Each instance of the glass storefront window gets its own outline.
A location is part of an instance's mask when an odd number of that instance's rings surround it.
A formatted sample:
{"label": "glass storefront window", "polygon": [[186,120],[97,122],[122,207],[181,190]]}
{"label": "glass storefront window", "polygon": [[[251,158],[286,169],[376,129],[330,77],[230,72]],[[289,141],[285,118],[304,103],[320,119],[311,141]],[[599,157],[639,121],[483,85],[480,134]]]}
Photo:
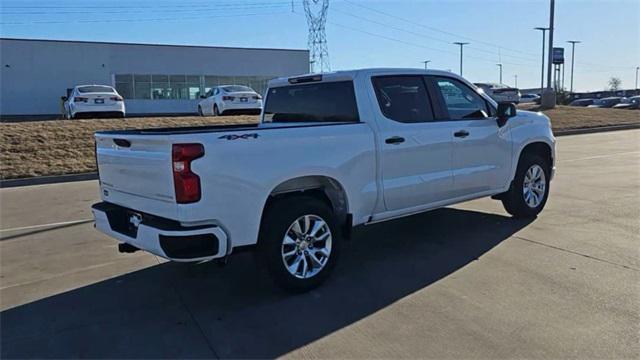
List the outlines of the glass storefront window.
{"label": "glass storefront window", "polygon": [[263,76],[231,76],[201,75],[133,74],[115,74],[115,83],[117,91],[126,99],[166,99],[195,100],[215,86],[228,85],[244,85],[250,87],[260,94],[265,94],[268,81],[275,77]]}

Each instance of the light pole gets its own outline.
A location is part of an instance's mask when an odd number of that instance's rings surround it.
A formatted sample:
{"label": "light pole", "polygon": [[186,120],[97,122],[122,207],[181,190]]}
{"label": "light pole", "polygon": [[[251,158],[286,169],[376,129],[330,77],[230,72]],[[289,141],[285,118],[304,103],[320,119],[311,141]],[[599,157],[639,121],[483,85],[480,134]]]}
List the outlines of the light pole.
{"label": "light pole", "polygon": [[640,69],[640,67],[636,67],[635,82],[635,86],[637,92],[638,89],[638,73]]}
{"label": "light pole", "polygon": [[580,41],[570,40],[572,41],[567,41],[567,42],[572,44],[572,54],[571,71],[570,90],[571,95],[573,93],[573,89],[574,69],[575,49],[575,44],[580,43],[582,42]]}
{"label": "light pole", "polygon": [[421,62],[425,64],[424,65],[425,70],[429,69],[428,68],[427,64],[432,61],[430,60],[426,60]]}
{"label": "light pole", "polygon": [[503,64],[499,63],[497,64],[496,64],[499,68],[499,84],[502,84],[503,80],[502,82],[502,70]]}
{"label": "light pole", "polygon": [[515,83],[515,88],[518,88],[518,81],[517,83],[518,75],[516,74],[514,75]]}
{"label": "light pole", "polygon": [[535,30],[539,30],[542,31],[542,36],[543,34],[542,41],[542,64],[541,79],[541,83],[540,88],[541,88],[540,92],[541,96],[544,89],[544,83],[545,63],[545,49],[546,31],[550,29],[549,28],[543,27],[536,27]]}
{"label": "light pole", "polygon": [[462,76],[463,72],[463,46],[469,44],[468,42],[454,42],[453,44],[459,45],[460,47],[460,76]]}
{"label": "light pole", "polygon": [[543,92],[541,102],[542,108],[550,109],[555,107],[556,103],[556,96],[552,86],[553,86],[551,77],[552,77],[553,48],[554,22],[555,0],[550,0],[549,34],[548,54],[547,63],[547,82],[545,91]]}

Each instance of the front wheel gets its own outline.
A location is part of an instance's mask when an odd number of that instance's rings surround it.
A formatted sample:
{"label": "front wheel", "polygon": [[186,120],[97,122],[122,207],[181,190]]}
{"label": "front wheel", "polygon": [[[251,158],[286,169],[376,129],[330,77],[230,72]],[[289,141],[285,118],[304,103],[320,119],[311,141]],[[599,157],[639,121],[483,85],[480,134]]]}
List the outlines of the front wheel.
{"label": "front wheel", "polygon": [[340,248],[340,234],[332,210],[322,201],[316,198],[308,196],[300,196],[276,201],[266,211],[261,227],[260,237],[257,256],[259,261],[264,264],[276,284],[288,291],[297,292],[303,292],[308,291],[320,285],[329,275],[336,263]]}
{"label": "front wheel", "polygon": [[520,218],[529,218],[537,216],[543,209],[547,201],[549,192],[550,166],[542,157],[534,154],[524,154],[519,162],[515,177],[508,192],[503,194],[502,201],[506,211],[515,217]]}
{"label": "front wheel", "polygon": [[213,116],[219,116],[221,115],[218,109],[218,108],[217,104],[213,106]]}

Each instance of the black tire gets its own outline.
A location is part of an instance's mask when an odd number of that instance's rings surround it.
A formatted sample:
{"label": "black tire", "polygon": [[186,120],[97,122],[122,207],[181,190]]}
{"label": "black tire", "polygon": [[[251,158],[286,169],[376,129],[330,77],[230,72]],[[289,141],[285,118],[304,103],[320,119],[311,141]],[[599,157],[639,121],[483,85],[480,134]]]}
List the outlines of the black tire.
{"label": "black tire", "polygon": [[[260,266],[266,267],[267,271],[276,284],[287,291],[296,293],[305,292],[317,287],[326,280],[334,268],[340,254],[341,236],[340,230],[332,210],[323,200],[310,196],[303,195],[276,200],[268,206],[262,221],[256,257]],[[289,230],[295,221],[307,215],[313,215],[324,221],[329,228],[330,252],[323,266],[312,276],[305,278],[297,277],[286,268],[285,261],[291,260],[292,265],[300,257],[305,257],[304,263],[297,267],[302,272],[305,266],[311,270],[311,256],[311,251],[319,251],[320,247],[324,246],[321,241],[313,244],[318,244],[316,248],[308,247],[309,255],[301,251],[299,255],[293,255],[286,260],[283,257],[283,252],[298,249],[298,245],[284,245],[286,235],[293,234]],[[315,222],[308,227],[312,228]]]}
{"label": "black tire", "polygon": [[202,109],[200,105],[198,105],[198,112],[199,116],[204,116],[203,111],[202,113]]}
{"label": "black tire", "polygon": [[[548,199],[550,184],[550,166],[544,158],[538,155],[525,153],[520,158],[514,179],[509,190],[501,196],[502,203],[507,212],[517,218],[532,218],[537,216],[543,209]],[[525,178],[528,171],[536,165],[542,169],[545,185],[542,199],[534,207],[527,203],[524,188]]]}
{"label": "black tire", "polygon": [[221,114],[218,109],[217,104],[214,104],[213,111],[213,116],[220,116]]}

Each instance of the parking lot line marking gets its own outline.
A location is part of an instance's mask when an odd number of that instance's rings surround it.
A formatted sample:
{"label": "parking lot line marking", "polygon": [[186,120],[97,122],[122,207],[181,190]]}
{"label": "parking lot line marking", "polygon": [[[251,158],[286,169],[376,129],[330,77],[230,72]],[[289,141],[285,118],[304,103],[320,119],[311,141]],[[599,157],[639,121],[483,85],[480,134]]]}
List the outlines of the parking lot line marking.
{"label": "parking lot line marking", "polygon": [[563,160],[559,160],[560,163],[567,162],[571,162],[578,161],[595,159],[612,157],[616,156],[634,154],[639,154],[640,152],[640,151],[633,151],[629,152],[625,152],[610,154],[587,157],[571,159]]}
{"label": "parking lot line marking", "polygon": [[5,229],[0,229],[0,232],[6,232],[17,231],[28,230],[47,227],[51,227],[65,225],[70,225],[84,223],[91,221],[93,221],[92,217],[91,219],[86,219],[70,221],[53,223],[36,225],[20,227]]}

